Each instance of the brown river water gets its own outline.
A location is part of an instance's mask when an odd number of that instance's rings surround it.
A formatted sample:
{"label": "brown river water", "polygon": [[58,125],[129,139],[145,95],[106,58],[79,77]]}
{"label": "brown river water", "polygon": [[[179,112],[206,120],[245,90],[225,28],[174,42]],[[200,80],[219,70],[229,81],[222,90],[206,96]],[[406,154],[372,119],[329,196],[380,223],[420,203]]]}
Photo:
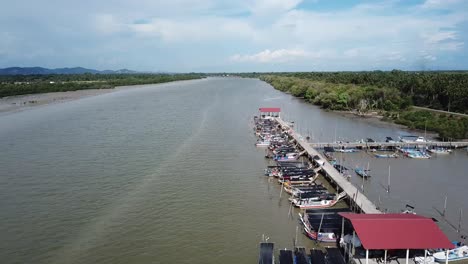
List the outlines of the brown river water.
{"label": "brown river water", "polygon": [[[298,224],[296,209],[289,218],[289,204],[285,195],[280,199],[280,185],[262,175],[266,163],[263,150],[254,148],[255,137],[251,128],[253,117],[261,106],[277,106],[283,109],[285,118],[296,122],[298,130],[318,141],[353,140],[370,137],[379,140],[408,132],[396,126],[348,117],[325,111],[278,91],[260,80],[232,78],[210,78],[202,80],[143,86],[62,103],[42,106],[29,110],[0,114],[0,263],[256,263],[258,255],[258,244],[265,233],[278,248],[292,247]],[[365,153],[343,154],[344,164],[352,168],[369,164],[374,177],[363,183],[356,175],[351,180],[360,189],[362,185],[369,198],[388,211],[400,211],[407,204],[414,205],[418,214],[439,218],[441,228],[454,240],[458,236],[433,207],[442,210],[445,194],[448,198],[447,220],[457,227],[460,207],[468,215],[468,153],[460,150],[450,155],[426,160],[396,159],[375,159]],[[298,231],[298,244],[310,248],[314,244]],[[391,168],[391,192],[387,194],[382,186],[386,184],[389,164]],[[464,232],[468,229],[468,221],[462,221]]]}

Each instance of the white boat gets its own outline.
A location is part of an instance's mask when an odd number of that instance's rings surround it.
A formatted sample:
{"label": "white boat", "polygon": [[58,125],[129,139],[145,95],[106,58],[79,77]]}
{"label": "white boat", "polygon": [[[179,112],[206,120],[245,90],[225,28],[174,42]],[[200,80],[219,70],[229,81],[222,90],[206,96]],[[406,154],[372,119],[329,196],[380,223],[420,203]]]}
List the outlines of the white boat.
{"label": "white boat", "polygon": [[348,153],[352,153],[360,151],[356,149],[355,149],[339,148],[334,150],[336,151],[334,152]]}
{"label": "white boat", "polygon": [[398,158],[398,154],[394,153],[390,154],[377,154],[377,153],[373,155],[377,158]]}
{"label": "white boat", "polygon": [[[461,260],[465,259],[468,259],[468,246],[464,245],[464,246],[459,247],[448,251],[448,262]],[[442,251],[440,252],[434,253],[433,256],[436,262],[445,262],[446,260],[446,251]]]}
{"label": "white boat", "polygon": [[292,199],[291,200],[295,207],[297,207],[301,209],[315,209],[328,208],[333,206],[339,201],[346,196],[346,192],[341,192],[343,193],[338,194],[335,199],[331,200],[321,200],[317,201],[313,199],[300,199],[296,198]]}
{"label": "white boat", "polygon": [[255,145],[255,146],[260,147],[268,147],[270,145],[270,141],[258,141]]}
{"label": "white boat", "polygon": [[337,200],[325,200],[315,201],[311,199],[310,200],[306,200],[294,199],[292,201],[293,205],[301,209],[313,209],[328,208],[334,206],[337,202]]}
{"label": "white boat", "polygon": [[451,149],[443,148],[434,148],[432,149],[427,149],[427,151],[432,153],[435,154],[449,154],[453,151]]}

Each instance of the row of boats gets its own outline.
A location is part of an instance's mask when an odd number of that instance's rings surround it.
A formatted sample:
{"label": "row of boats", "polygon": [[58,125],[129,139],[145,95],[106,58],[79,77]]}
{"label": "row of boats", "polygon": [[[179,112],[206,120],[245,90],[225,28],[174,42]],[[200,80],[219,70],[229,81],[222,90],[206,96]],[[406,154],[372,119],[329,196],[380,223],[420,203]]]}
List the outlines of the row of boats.
{"label": "row of boats", "polygon": [[[353,228],[349,221],[344,221],[340,213],[350,212],[350,208],[337,208],[336,203],[346,196],[345,192],[338,194],[331,192],[316,179],[323,163],[319,157],[310,157],[312,163],[306,159],[302,160],[303,151],[295,145],[288,132],[284,132],[275,120],[267,118],[261,119],[256,118],[254,131],[258,138],[256,146],[265,148],[266,153],[265,157],[273,160],[275,164],[265,167],[265,176],[277,178],[282,190],[290,195],[289,201],[296,207],[303,209],[299,215],[299,219],[305,235],[313,240],[333,246],[332,242],[338,245],[345,243],[351,244],[355,247],[362,247],[359,237],[351,235]],[[304,248],[294,247],[294,250],[280,249],[278,257],[280,263],[345,263],[343,257],[337,248],[326,248],[327,253],[320,250],[311,250],[309,256]],[[445,262],[448,256],[448,261],[454,261],[468,258],[468,246],[460,245],[456,248],[449,251],[434,251],[428,258],[423,260],[422,263],[437,262]],[[259,263],[275,263],[274,243],[262,242],[260,246]],[[350,172],[347,168],[339,164],[333,156],[333,152],[355,153],[325,148],[323,153],[325,158],[344,176]],[[357,167],[354,170],[356,174],[364,178],[370,177],[370,170]],[[405,155],[418,155],[415,149],[398,149]],[[329,250],[336,250],[336,255],[327,254]],[[433,151],[447,152],[444,149],[426,151],[434,153]]]}
{"label": "row of boats", "polygon": [[[291,140],[289,134],[281,130],[275,120],[266,118],[267,119],[255,119],[255,132],[258,137],[257,147],[266,147],[266,153],[265,157],[274,160],[274,165],[267,166],[264,172],[265,176],[278,178],[278,183],[282,185],[282,190],[290,195],[289,200],[292,206],[305,210],[298,216],[303,227],[304,234],[311,239],[316,241],[328,243],[336,242],[338,234],[341,229],[341,221],[338,214],[340,212],[349,212],[348,208],[333,208],[337,203],[347,195],[344,192],[340,193],[333,193],[317,180],[321,167],[324,163],[318,156],[313,158],[317,167],[306,159],[301,160],[301,157],[304,152],[297,148]],[[334,166],[344,177],[348,177],[347,169],[339,164],[329,156],[325,155],[326,157],[331,159]],[[265,141],[269,143],[269,146],[264,146]],[[366,175],[366,170],[364,170],[362,175]]]}
{"label": "row of boats", "polygon": [[[340,264],[346,264],[338,248],[326,248],[325,252],[318,249],[311,249],[309,255],[304,247],[295,247],[294,250],[287,249],[287,248],[279,250],[278,258],[280,264],[323,264],[327,263]],[[272,264],[276,263],[275,260],[274,247],[274,243],[268,242],[260,242],[260,247],[259,264]]]}

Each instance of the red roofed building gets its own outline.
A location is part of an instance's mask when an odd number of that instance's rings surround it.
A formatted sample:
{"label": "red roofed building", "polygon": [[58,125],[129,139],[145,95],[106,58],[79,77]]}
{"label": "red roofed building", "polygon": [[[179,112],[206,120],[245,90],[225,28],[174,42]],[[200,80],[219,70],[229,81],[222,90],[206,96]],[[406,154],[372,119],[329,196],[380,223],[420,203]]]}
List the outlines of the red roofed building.
{"label": "red roofed building", "polygon": [[280,117],[280,115],[281,109],[276,107],[261,107],[260,109],[259,107],[260,115],[265,116],[275,116]]}
{"label": "red roofed building", "polygon": [[419,215],[411,214],[368,214],[338,213],[345,219],[350,221],[354,230],[354,236],[357,236],[362,246],[366,251],[366,263],[368,263],[369,254],[369,250],[385,250],[385,262],[387,258],[387,250],[406,250],[406,263],[408,263],[409,254],[409,250],[444,249],[452,249],[454,246],[431,218],[427,218]]}

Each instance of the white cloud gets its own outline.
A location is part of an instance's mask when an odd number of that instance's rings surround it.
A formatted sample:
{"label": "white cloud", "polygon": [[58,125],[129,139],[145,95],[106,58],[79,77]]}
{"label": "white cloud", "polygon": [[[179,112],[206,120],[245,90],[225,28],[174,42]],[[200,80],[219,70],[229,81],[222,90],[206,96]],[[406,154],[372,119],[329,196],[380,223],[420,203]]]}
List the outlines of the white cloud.
{"label": "white cloud", "polygon": [[427,0],[422,4],[422,8],[429,9],[443,9],[450,8],[455,5],[462,3],[462,2],[466,0]]}
{"label": "white cloud", "polygon": [[285,49],[271,50],[267,49],[256,54],[248,55],[242,55],[238,54],[231,56],[231,61],[244,62],[269,63],[270,62],[281,62],[294,61],[294,60],[306,58],[310,56],[310,54],[303,50],[297,49]]}
{"label": "white cloud", "polygon": [[302,0],[255,0],[251,6],[250,7],[251,11],[254,13],[269,13],[282,12],[290,10],[294,8],[302,2]]}

